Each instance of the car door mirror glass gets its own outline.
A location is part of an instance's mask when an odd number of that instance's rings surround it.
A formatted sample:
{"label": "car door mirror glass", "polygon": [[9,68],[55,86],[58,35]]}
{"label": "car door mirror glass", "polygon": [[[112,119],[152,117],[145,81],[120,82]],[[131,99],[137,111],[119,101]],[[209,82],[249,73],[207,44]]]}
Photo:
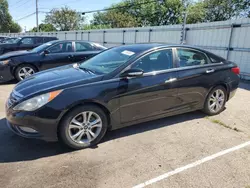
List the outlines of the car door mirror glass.
{"label": "car door mirror glass", "polygon": [[120,77],[138,77],[143,75],[143,70],[139,69],[131,69],[127,70],[120,75]]}

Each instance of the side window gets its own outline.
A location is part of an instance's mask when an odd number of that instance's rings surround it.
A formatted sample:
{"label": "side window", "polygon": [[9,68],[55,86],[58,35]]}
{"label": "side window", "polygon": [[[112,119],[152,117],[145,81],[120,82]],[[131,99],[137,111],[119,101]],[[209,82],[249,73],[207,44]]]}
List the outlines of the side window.
{"label": "side window", "polygon": [[26,44],[24,45],[29,44],[34,44],[34,38],[25,38],[21,40],[21,44]]}
{"label": "side window", "polygon": [[44,37],[44,43],[51,41],[49,37]]}
{"label": "side window", "polygon": [[93,48],[89,43],[79,42],[74,43],[76,44],[76,52],[86,51],[90,51],[94,49]]}
{"label": "side window", "polygon": [[36,44],[43,44],[43,38],[42,37],[38,37],[37,39],[36,37]]}
{"label": "side window", "polygon": [[136,68],[141,69],[145,72],[144,73],[155,71],[165,70],[173,68],[173,63],[172,49],[168,49],[159,51],[156,52],[152,52],[152,53],[145,56],[136,62],[132,66],[132,68]]}
{"label": "side window", "polygon": [[209,54],[210,59],[212,63],[220,63],[225,61],[226,60],[221,57],[217,56],[213,54]]}
{"label": "side window", "polygon": [[51,47],[47,49],[50,53],[60,53],[69,52],[73,52],[72,45],[72,43],[70,42],[64,42],[66,43],[62,43],[56,44]]}
{"label": "side window", "polygon": [[209,62],[207,58],[204,53],[195,50],[189,49],[177,49],[177,54],[179,62],[179,64],[178,62],[179,67],[185,67],[190,66],[201,65],[208,64]]}

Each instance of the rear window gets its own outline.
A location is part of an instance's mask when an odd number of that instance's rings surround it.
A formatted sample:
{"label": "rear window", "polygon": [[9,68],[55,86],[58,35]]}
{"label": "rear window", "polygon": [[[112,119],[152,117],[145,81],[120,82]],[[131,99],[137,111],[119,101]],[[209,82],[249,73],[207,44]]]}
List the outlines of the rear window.
{"label": "rear window", "polygon": [[56,37],[44,37],[44,43],[54,40],[58,40],[57,39]]}
{"label": "rear window", "polygon": [[209,57],[212,63],[220,63],[225,61],[225,59],[221,57],[217,56],[213,54],[207,54]]}
{"label": "rear window", "polygon": [[36,40],[37,45],[38,44],[42,44],[43,42],[43,38],[41,37],[37,37]]}

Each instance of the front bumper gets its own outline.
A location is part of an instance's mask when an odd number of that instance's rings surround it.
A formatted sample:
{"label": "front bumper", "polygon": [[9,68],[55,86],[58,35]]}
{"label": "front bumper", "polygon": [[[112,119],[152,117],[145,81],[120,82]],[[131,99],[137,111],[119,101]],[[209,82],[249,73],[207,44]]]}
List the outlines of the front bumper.
{"label": "front bumper", "polygon": [[14,77],[12,74],[11,69],[9,65],[0,65],[0,82],[4,82],[9,81],[15,78]]}
{"label": "front bumper", "polygon": [[58,140],[57,133],[57,128],[58,122],[59,122],[57,118],[45,117],[40,116],[43,112],[44,116],[45,116],[51,113],[52,113],[49,109],[45,109],[45,111],[39,112],[38,111],[34,112],[18,112],[14,111],[11,109],[6,109],[6,113],[7,125],[11,131],[20,136],[27,138],[32,138],[41,139],[47,141],[56,141]]}

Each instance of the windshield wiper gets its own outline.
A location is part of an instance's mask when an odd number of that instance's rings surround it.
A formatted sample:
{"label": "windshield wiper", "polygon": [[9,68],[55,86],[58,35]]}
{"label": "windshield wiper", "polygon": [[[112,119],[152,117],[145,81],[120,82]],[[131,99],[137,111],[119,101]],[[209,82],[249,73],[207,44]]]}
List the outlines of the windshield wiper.
{"label": "windshield wiper", "polygon": [[87,72],[90,72],[95,74],[95,71],[92,70],[84,67],[79,66],[78,68],[79,68]]}

